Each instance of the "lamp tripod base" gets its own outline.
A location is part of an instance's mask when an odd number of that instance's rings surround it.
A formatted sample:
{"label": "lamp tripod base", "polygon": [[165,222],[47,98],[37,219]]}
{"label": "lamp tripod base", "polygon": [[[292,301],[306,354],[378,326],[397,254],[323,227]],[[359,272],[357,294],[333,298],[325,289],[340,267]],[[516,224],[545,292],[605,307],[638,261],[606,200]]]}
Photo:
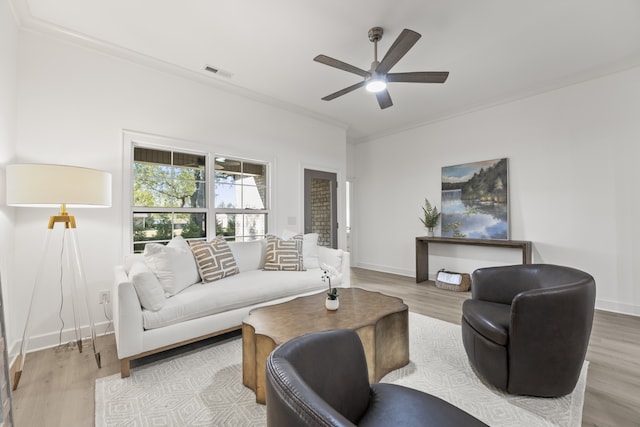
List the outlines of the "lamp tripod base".
{"label": "lamp tripod base", "polygon": [[[22,368],[19,370],[15,371],[13,378],[12,385],[12,390],[15,391],[19,385],[22,374]],[[98,368],[101,369],[101,357],[100,352],[97,352],[94,345],[94,357]],[[24,361],[25,355],[22,353],[20,353],[17,358],[15,363],[20,366],[24,366]],[[82,341],[77,342],[78,348],[80,353],[82,353]]]}
{"label": "lamp tripod base", "polygon": [[[96,349],[96,339],[95,326],[91,314],[88,295],[77,240],[75,218],[67,214],[63,204],[59,215],[50,217],[40,266],[36,275],[36,281],[33,289],[19,353],[15,361],[16,370],[13,377],[12,390],[17,390],[23,371],[28,341],[30,334],[30,329],[34,298],[41,284],[41,278],[52,231],[56,223],[63,223],[65,227],[63,239],[63,251],[66,255],[67,267],[73,271],[71,275],[71,290],[74,322],[75,326],[75,340],[79,353],[82,353],[83,341],[78,309],[84,305],[89,322],[90,338],[97,367],[101,368],[101,355]],[[84,304],[78,301],[80,290],[84,295]],[[66,232],[71,233],[71,238],[66,248]],[[76,277],[80,283],[80,289],[76,285]]]}
{"label": "lamp tripod base", "polygon": [[24,356],[21,352],[16,359],[16,364],[21,367],[14,374],[12,386],[12,390],[15,391],[17,388],[20,381],[20,379],[22,375],[22,367],[24,363]]}

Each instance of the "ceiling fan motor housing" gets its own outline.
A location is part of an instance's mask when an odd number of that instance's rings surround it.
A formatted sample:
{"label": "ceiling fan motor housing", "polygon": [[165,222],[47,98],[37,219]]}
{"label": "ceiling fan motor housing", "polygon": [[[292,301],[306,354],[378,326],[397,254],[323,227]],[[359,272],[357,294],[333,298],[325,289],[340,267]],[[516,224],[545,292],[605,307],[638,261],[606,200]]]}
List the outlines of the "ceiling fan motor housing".
{"label": "ceiling fan motor housing", "polygon": [[383,28],[379,27],[374,27],[370,29],[369,28],[368,34],[369,40],[372,42],[376,42],[380,40],[381,40],[383,33]]}

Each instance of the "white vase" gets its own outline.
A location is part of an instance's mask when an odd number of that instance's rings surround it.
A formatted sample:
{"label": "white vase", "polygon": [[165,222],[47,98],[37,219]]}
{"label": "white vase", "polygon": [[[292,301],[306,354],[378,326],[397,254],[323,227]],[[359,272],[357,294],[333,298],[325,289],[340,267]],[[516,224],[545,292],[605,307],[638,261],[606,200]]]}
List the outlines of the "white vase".
{"label": "white vase", "polygon": [[326,309],[334,311],[338,309],[339,307],[339,299],[337,298],[332,300],[332,299],[327,298],[325,301],[325,305]]}
{"label": "white vase", "polygon": [[430,237],[434,237],[434,229],[433,227],[429,227],[427,232],[427,236]]}

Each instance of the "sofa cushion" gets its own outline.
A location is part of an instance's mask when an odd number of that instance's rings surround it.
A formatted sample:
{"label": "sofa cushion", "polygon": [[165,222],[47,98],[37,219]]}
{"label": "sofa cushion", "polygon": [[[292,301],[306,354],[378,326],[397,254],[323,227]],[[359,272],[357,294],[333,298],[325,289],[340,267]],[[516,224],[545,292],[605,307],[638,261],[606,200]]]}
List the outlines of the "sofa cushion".
{"label": "sofa cushion", "polygon": [[322,272],[318,269],[302,271],[274,271],[254,270],[221,279],[215,286],[204,284],[194,284],[173,297],[167,299],[165,306],[159,311],[142,310],[144,329],[154,329],[206,316],[257,304],[264,303],[280,298],[299,295],[303,293],[316,291],[320,292],[326,289],[326,284],[321,280]]}
{"label": "sofa cushion", "polygon": [[166,304],[166,299],[163,288],[155,274],[151,271],[145,263],[138,261],[133,264],[129,271],[129,277],[138,296],[141,306],[145,309],[153,311],[159,310]]}
{"label": "sofa cushion", "polygon": [[190,241],[189,243],[195,257],[202,280],[206,283],[212,282],[238,273],[239,270],[233,254],[227,242],[224,238],[219,236],[209,242],[197,241]]}
{"label": "sofa cushion", "polygon": [[266,250],[264,270],[293,271],[299,271],[304,270],[302,252],[303,236],[299,234],[288,240],[284,240],[272,235],[267,235],[266,238],[267,243]]}
{"label": "sofa cushion", "polygon": [[259,240],[246,242],[227,242],[233,254],[239,269],[241,273],[246,271],[255,270],[259,270],[264,268],[266,247],[266,241],[263,239]]}
{"label": "sofa cushion", "polygon": [[200,278],[194,256],[187,242],[182,237],[178,236],[170,241],[166,246],[158,243],[146,243],[144,253],[145,262],[157,277],[163,287],[165,293],[169,296],[174,295],[189,286],[200,281]]}

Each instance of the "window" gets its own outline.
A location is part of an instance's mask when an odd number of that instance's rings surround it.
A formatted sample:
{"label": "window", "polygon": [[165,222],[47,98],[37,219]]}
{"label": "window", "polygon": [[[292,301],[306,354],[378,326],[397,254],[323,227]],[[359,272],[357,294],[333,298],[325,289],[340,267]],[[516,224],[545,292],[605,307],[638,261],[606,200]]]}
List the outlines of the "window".
{"label": "window", "polygon": [[215,179],[214,190],[216,235],[223,235],[228,241],[247,241],[260,239],[265,236],[267,229],[267,165],[262,163],[219,157],[215,157]]}
{"label": "window", "polygon": [[132,174],[133,187],[132,204],[132,241],[134,252],[142,252],[147,242],[167,243],[174,237],[180,235],[186,239],[211,239],[214,235],[221,235],[230,241],[249,241],[263,238],[267,232],[268,206],[268,167],[266,163],[241,159],[216,157],[212,167],[208,153],[197,152],[175,151],[169,148],[158,148],[133,141]]}
{"label": "window", "polygon": [[141,147],[134,147],[133,170],[133,252],[141,252],[147,242],[158,242],[165,243],[175,236],[180,235],[186,238],[207,238],[207,209],[206,156],[202,154],[186,153],[153,149]]}

